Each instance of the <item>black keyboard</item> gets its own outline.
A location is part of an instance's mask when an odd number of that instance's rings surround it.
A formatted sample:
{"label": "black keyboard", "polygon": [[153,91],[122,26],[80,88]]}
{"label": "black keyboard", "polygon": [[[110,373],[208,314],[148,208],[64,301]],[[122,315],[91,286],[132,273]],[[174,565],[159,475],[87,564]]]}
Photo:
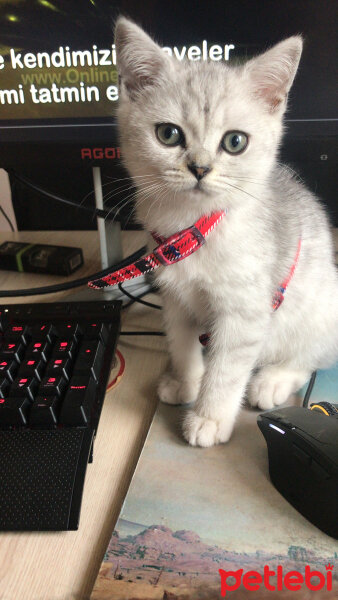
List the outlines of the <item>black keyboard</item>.
{"label": "black keyboard", "polygon": [[73,530],[78,528],[82,494],[87,463],[92,461],[94,440],[114,356],[120,325],[120,302],[95,301],[91,302],[76,302],[4,305],[0,307],[0,530]]}

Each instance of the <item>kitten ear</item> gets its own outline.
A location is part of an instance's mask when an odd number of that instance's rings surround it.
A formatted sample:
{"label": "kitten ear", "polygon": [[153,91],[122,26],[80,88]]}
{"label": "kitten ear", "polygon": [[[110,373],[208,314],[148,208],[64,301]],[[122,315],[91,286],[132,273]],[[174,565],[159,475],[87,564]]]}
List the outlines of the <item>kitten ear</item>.
{"label": "kitten ear", "polygon": [[284,111],[286,104],[287,95],[292,85],[298,66],[302,50],[302,38],[299,36],[293,36],[281,42],[263,54],[249,61],[246,66],[254,87],[255,94],[264,100],[268,105],[270,112]]}
{"label": "kitten ear", "polygon": [[145,87],[153,84],[165,77],[165,74],[171,66],[170,59],[156,43],[139,27],[131,21],[123,17],[119,17],[116,23],[115,32],[115,40],[117,55],[117,65],[122,84],[131,98]]}

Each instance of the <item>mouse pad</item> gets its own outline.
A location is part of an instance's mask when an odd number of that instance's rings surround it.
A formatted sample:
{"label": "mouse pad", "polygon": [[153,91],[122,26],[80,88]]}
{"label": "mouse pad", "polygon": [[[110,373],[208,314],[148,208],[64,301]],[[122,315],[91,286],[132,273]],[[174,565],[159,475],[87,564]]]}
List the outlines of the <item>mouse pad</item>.
{"label": "mouse pad", "polygon": [[[313,403],[322,401],[326,401],[338,405],[338,362],[334,367],[330,369],[317,371],[316,379],[310,398],[309,402],[309,406]],[[303,392],[305,394],[307,386],[301,389],[300,396]]]}
{"label": "mouse pad", "polygon": [[[221,598],[221,568],[225,572],[234,571],[227,578],[226,598],[240,599],[275,598],[274,586],[277,598],[317,598],[321,600],[333,598],[338,581],[337,542],[320,531],[295,510],[275,489],[269,479],[266,443],[256,423],[258,412],[247,408],[243,408],[229,443],[205,449],[189,447],[182,438],[180,426],[185,408],[159,404],[123,507],[110,541],[91,598],[93,600],[212,600]],[[338,400],[338,368],[319,374],[310,400]],[[292,589],[290,570],[295,572],[293,582],[302,577],[301,591],[287,591]],[[305,572],[313,577],[309,581],[316,591],[309,591],[305,581]],[[276,574],[264,576],[264,567]]]}

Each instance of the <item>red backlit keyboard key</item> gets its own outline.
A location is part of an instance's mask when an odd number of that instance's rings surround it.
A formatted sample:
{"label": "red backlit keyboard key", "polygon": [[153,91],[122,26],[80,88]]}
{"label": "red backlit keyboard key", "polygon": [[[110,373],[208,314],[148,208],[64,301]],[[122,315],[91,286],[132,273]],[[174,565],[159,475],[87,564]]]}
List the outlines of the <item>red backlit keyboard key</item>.
{"label": "red backlit keyboard key", "polygon": [[93,378],[82,376],[73,376],[70,381],[69,387],[64,399],[60,414],[60,423],[66,425],[78,426],[85,425],[88,423],[92,406],[95,399],[94,395],[96,384]]}
{"label": "red backlit keyboard key", "polygon": [[10,385],[9,381],[5,378],[0,377],[0,396],[3,397],[7,397],[7,393],[9,389]]}
{"label": "red backlit keyboard key", "polygon": [[58,337],[61,339],[61,338],[70,339],[74,336],[78,340],[81,335],[81,328],[79,324],[74,322],[72,323],[58,324],[56,327]]}
{"label": "red backlit keyboard key", "polygon": [[19,375],[22,377],[26,376],[31,377],[35,377],[39,381],[40,381],[45,368],[45,363],[40,356],[35,356],[33,357],[25,358],[22,362],[19,369]]}
{"label": "red backlit keyboard key", "polygon": [[98,380],[99,375],[102,364],[102,360],[104,352],[103,346],[101,342],[97,340],[84,340],[80,348],[76,361],[74,368],[74,374],[92,374],[95,379]]}
{"label": "red backlit keyboard key", "polygon": [[38,387],[38,381],[33,377],[24,377],[18,376],[13,382],[10,388],[9,396],[14,397],[25,397],[33,401],[36,392]]}
{"label": "red backlit keyboard key", "polygon": [[51,346],[49,342],[47,340],[43,340],[41,341],[32,341],[27,348],[26,357],[39,357],[39,356],[46,362],[47,362],[50,355],[51,350]]}
{"label": "red backlit keyboard key", "polygon": [[11,323],[6,330],[5,334],[5,338],[10,338],[14,340],[20,341],[26,345],[27,345],[31,338],[30,329],[27,325],[19,323]]}
{"label": "red backlit keyboard key", "polygon": [[9,381],[13,381],[18,369],[18,364],[16,360],[14,359],[10,359],[4,355],[0,355],[0,375],[6,377]]}
{"label": "red backlit keyboard key", "polygon": [[75,354],[76,348],[76,343],[75,339],[64,338],[57,341],[54,346],[53,353],[53,357],[58,358],[66,357],[73,358]]}
{"label": "red backlit keyboard key", "polygon": [[31,329],[32,338],[37,341],[41,341],[45,340],[51,342],[55,339],[55,330],[54,326],[50,323],[41,323],[43,322],[36,324]]}
{"label": "red backlit keyboard key", "polygon": [[105,344],[106,344],[109,334],[111,328],[111,324],[107,323],[103,323],[98,321],[94,321],[85,327],[84,334],[85,339],[99,339]]}
{"label": "red backlit keyboard key", "polygon": [[10,397],[8,398],[0,398],[0,427],[19,426],[23,426],[27,424],[30,402],[27,398],[18,398]]}
{"label": "red backlit keyboard key", "polygon": [[31,408],[29,419],[29,425],[33,427],[48,428],[54,427],[57,423],[58,415],[61,401],[59,397],[55,396],[37,396]]}
{"label": "red backlit keyboard key", "polygon": [[16,340],[6,339],[2,343],[0,350],[2,356],[6,356],[8,358],[14,359],[18,362],[22,361],[25,351],[25,346],[23,343]]}
{"label": "red backlit keyboard key", "polygon": [[39,389],[39,395],[48,396],[61,396],[66,388],[67,384],[66,380],[61,376],[52,376],[46,375],[42,380]]}
{"label": "red backlit keyboard key", "polygon": [[57,358],[53,357],[49,362],[47,366],[46,373],[47,374],[54,377],[57,375],[62,375],[65,379],[69,380],[70,375],[72,366],[72,360],[68,357]]}

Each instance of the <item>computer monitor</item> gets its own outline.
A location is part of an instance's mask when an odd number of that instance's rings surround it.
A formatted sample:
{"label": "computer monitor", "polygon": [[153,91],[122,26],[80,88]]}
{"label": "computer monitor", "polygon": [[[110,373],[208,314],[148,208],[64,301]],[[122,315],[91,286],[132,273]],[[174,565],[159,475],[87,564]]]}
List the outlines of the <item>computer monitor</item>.
{"label": "computer monitor", "polygon": [[[76,180],[76,172],[83,173],[92,165],[99,165],[114,178],[120,178],[121,161],[116,127],[115,112],[118,101],[118,79],[116,67],[116,51],[113,38],[113,24],[118,13],[128,16],[144,27],[176,59],[224,61],[237,60],[254,55],[290,35],[301,33],[305,39],[304,51],[299,71],[290,95],[286,134],[281,157],[297,170],[326,203],[338,226],[335,193],[337,125],[335,98],[336,86],[336,42],[337,4],[332,0],[231,0],[195,1],[139,0],[9,0],[0,4],[0,166],[20,170],[26,174],[32,174],[44,184],[46,179],[58,192],[70,177],[60,178],[60,168],[71,169]],[[56,206],[49,205],[49,214],[58,210]]]}

